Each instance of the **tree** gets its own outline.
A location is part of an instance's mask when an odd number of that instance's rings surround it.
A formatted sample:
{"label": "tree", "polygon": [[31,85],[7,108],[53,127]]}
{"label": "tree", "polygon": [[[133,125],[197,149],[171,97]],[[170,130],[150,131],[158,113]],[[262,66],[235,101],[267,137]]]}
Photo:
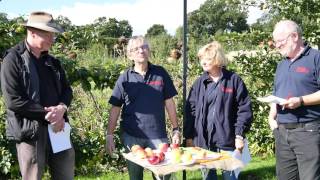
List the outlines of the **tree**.
{"label": "tree", "polygon": [[132,34],[132,28],[130,24],[125,20],[119,21],[114,18],[111,18],[101,17],[95,20],[93,25],[95,30],[98,31],[98,35],[104,37],[110,37],[117,38],[122,36],[126,37],[130,37]]}
{"label": "tree", "polygon": [[314,0],[266,0],[267,4],[270,10],[270,13],[274,14],[275,16],[279,16],[284,19],[290,19],[296,21],[302,27],[304,34],[306,40],[320,47],[320,29],[319,25],[320,21],[320,15],[319,11],[320,7],[320,1]]}
{"label": "tree", "polygon": [[249,27],[246,20],[247,16],[247,11],[245,7],[240,4],[241,3],[236,1],[214,0],[208,0],[202,5],[201,5],[199,9],[192,12],[188,14],[189,29],[190,35],[194,37],[200,37],[210,35],[214,35],[217,31],[230,32],[234,31],[235,32],[241,32],[245,31],[249,29]]}
{"label": "tree", "polygon": [[[9,21],[7,17],[7,14],[5,13],[1,13],[0,11],[0,22],[8,22]],[[0,0],[0,1],[1,1],[2,0]]]}
{"label": "tree", "polygon": [[264,17],[258,21],[258,24],[255,24],[254,28],[261,28],[265,30],[265,26],[267,29],[271,29],[270,26],[273,28],[276,22],[282,19],[289,19],[294,21],[298,23],[302,27],[304,38],[309,42],[320,47],[320,29],[319,25],[320,21],[320,15],[319,11],[320,7],[320,1],[314,0],[271,0],[261,1],[245,0],[245,2],[248,6],[250,4],[259,7],[269,13]]}
{"label": "tree", "polygon": [[164,25],[159,24],[155,24],[153,25],[148,29],[146,35],[144,36],[149,37],[156,36],[160,35],[167,34],[167,32],[164,27]]}
{"label": "tree", "polygon": [[0,54],[3,54],[4,51],[23,39],[25,35],[25,28],[20,24],[23,20],[23,18],[22,17],[18,17],[11,20],[10,21],[7,17],[7,14],[3,13],[0,13],[0,37],[1,41],[0,46]]}
{"label": "tree", "polygon": [[72,30],[72,24],[71,20],[68,19],[68,18],[61,15],[60,15],[56,18],[56,22],[62,27],[64,31],[68,31]]}

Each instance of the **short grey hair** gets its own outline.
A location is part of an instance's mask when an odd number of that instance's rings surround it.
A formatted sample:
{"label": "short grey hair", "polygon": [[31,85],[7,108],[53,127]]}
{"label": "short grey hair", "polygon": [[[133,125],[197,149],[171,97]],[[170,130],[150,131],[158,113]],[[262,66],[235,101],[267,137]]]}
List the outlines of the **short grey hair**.
{"label": "short grey hair", "polygon": [[302,35],[302,32],[303,34],[301,27],[295,22],[291,20],[282,20],[280,21],[275,25],[274,32],[279,32],[279,30],[284,31],[288,33],[296,32],[301,39]]}
{"label": "short grey hair", "polygon": [[133,45],[137,43],[138,42],[143,42],[141,43],[147,45],[149,50],[150,50],[150,46],[148,42],[145,37],[141,36],[134,36],[130,38],[128,42],[127,49],[127,54],[128,56],[131,52]]}

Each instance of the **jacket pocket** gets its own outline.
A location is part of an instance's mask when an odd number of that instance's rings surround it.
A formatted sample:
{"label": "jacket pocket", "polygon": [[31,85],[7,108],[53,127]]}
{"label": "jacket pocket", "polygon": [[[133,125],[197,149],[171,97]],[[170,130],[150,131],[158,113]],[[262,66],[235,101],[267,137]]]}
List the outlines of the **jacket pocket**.
{"label": "jacket pocket", "polygon": [[34,120],[29,120],[31,119],[24,118],[12,112],[8,112],[7,115],[8,115],[7,120],[7,135],[8,139],[14,140],[17,141],[22,141],[33,140],[37,139],[38,135],[39,124],[38,121]]}
{"label": "jacket pocket", "polygon": [[38,130],[39,126],[38,121],[34,120],[30,120],[26,118],[22,118],[21,129],[21,140],[32,140],[37,139],[38,134]]}

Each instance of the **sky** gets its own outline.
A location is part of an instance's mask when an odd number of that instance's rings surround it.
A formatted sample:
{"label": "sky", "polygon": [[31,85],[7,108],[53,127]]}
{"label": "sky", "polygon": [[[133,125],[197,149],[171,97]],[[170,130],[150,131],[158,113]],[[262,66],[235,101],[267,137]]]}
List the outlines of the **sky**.
{"label": "sky", "polygon": [[[0,12],[7,14],[9,18],[20,16],[27,18],[31,11],[45,11],[53,14],[54,18],[61,15],[69,18],[74,25],[83,25],[92,23],[99,17],[115,18],[118,20],[128,20],[133,29],[133,35],[144,35],[153,24],[163,24],[168,33],[174,35],[177,28],[183,24],[183,0],[0,0]],[[187,12],[191,12],[199,8],[206,0],[187,0]],[[255,9],[250,9],[248,20],[249,25],[253,23],[261,16],[262,12]]]}

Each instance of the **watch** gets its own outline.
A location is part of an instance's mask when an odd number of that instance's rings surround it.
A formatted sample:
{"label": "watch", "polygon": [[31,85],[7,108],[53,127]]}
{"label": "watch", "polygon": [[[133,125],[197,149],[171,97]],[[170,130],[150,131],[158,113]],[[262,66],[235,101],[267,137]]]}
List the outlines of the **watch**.
{"label": "watch", "polygon": [[302,97],[302,96],[299,97],[300,105],[300,106],[304,106],[304,101]]}
{"label": "watch", "polygon": [[244,140],[244,137],[240,135],[236,135],[236,139],[243,140]]}
{"label": "watch", "polygon": [[60,105],[66,110],[64,111],[68,111],[68,109],[67,105],[66,105],[63,103],[59,103],[59,105]]}

